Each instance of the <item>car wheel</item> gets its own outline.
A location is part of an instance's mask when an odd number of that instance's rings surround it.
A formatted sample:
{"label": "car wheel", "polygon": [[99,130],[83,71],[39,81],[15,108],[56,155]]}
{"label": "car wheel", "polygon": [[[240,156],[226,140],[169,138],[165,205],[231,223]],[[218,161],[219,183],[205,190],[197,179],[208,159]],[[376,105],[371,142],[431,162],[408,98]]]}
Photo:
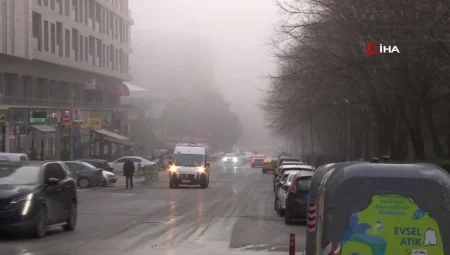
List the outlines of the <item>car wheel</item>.
{"label": "car wheel", "polygon": [[266,172],[266,170],[262,170],[262,173],[265,174]]}
{"label": "car wheel", "polygon": [[65,231],[71,231],[75,230],[77,222],[77,203],[74,201],[72,201],[71,208],[70,207],[69,217],[66,224],[62,226]]}
{"label": "car wheel", "polygon": [[284,216],[285,218],[285,224],[288,225],[293,225],[294,223],[294,219],[291,211],[290,211],[286,209],[285,210]]}
{"label": "car wheel", "polygon": [[32,233],[35,238],[41,238],[45,236],[46,235],[47,221],[47,211],[45,207],[43,205],[39,212],[37,222],[33,230],[33,233]]}
{"label": "car wheel", "polygon": [[87,178],[82,178],[78,180],[78,186],[83,189],[86,188],[87,188],[91,187],[91,183],[89,179]]}
{"label": "car wheel", "polygon": [[106,187],[107,185],[106,179],[103,179],[103,181],[101,185],[102,187]]}

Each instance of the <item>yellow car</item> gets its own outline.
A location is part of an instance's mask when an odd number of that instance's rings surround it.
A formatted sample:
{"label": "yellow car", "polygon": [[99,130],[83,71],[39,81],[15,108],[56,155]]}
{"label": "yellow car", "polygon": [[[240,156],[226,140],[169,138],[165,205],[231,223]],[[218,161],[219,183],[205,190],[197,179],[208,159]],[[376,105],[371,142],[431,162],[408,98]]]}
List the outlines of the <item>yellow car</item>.
{"label": "yellow car", "polygon": [[275,171],[276,161],[275,163],[276,159],[274,158],[266,157],[266,159],[263,164],[262,169],[262,173],[265,173],[269,171]]}

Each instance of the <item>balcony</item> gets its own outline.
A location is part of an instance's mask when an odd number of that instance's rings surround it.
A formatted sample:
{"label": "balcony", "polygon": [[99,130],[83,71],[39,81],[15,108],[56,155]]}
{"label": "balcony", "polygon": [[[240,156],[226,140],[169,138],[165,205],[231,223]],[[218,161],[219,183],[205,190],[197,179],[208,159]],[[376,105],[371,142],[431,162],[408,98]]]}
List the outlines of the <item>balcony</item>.
{"label": "balcony", "polygon": [[47,108],[66,108],[95,109],[108,109],[123,110],[123,111],[136,109],[136,107],[132,105],[120,105],[120,103],[108,103],[94,102],[78,101],[74,100],[73,102],[70,100],[58,100],[49,98],[47,99],[32,99],[21,97],[14,97],[0,96],[0,105],[9,105],[9,107],[34,108],[40,108],[38,107]]}

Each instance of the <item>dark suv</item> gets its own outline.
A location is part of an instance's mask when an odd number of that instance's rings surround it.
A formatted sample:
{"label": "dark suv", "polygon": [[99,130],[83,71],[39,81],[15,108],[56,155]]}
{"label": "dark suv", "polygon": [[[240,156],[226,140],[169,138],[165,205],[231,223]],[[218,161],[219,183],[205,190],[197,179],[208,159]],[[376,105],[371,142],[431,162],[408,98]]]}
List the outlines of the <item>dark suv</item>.
{"label": "dark suv", "polygon": [[64,230],[69,231],[74,230],[77,222],[77,196],[76,185],[74,180],[69,172],[61,162],[57,161],[47,161],[42,163],[22,162],[4,162],[0,163],[0,188],[0,210],[0,230],[3,232],[30,232],[36,237],[41,237],[45,236],[47,229],[56,226],[62,226]]}

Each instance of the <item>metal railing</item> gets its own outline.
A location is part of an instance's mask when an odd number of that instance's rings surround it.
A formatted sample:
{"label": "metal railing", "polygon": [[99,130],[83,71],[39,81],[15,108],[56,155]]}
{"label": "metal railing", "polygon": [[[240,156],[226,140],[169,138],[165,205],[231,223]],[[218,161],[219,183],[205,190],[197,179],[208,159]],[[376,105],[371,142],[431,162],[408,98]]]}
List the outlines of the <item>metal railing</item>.
{"label": "metal railing", "polygon": [[143,176],[144,180],[143,179],[142,183],[147,184],[152,184],[150,183],[159,181],[159,177],[160,167],[157,165],[151,165],[149,166],[139,166],[136,175],[137,178],[142,178]]}

